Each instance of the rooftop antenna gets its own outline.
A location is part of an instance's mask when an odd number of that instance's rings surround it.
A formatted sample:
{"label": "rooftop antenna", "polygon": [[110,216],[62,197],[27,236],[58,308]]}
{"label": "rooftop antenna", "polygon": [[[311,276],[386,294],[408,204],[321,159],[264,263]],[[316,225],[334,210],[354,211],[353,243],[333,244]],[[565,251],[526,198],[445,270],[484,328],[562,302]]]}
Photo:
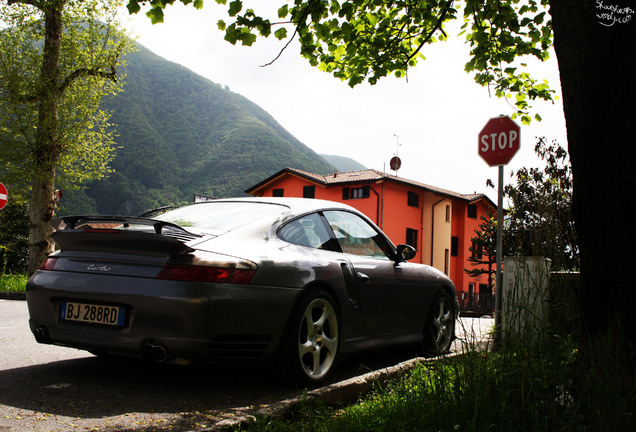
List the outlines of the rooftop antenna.
{"label": "rooftop antenna", "polygon": [[394,137],[396,137],[396,151],[394,155],[397,156],[399,156],[399,148],[401,145],[399,141],[399,136],[398,134],[394,134]]}

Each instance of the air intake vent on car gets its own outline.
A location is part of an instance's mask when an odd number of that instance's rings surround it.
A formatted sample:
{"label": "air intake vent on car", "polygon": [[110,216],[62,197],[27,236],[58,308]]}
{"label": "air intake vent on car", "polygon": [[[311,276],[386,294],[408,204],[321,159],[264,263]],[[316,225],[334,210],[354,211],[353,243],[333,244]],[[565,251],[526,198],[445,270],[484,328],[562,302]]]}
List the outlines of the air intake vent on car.
{"label": "air intake vent on car", "polygon": [[268,348],[271,337],[268,335],[218,335],[211,340],[207,345],[205,349],[205,355],[209,358],[221,360],[254,360],[260,358]]}
{"label": "air intake vent on car", "polygon": [[191,241],[200,237],[200,236],[184,231],[164,228],[161,233],[164,236],[174,238],[183,242]]}

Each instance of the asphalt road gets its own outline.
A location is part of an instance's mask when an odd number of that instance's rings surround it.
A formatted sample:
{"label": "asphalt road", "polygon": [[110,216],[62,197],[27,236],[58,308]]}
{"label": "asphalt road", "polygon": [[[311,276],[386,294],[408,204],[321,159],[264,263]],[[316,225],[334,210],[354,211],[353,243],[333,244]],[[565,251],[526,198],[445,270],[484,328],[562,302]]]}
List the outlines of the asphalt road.
{"label": "asphalt road", "polygon": [[[229,370],[225,368],[221,370],[207,366],[183,367],[126,360],[97,358],[86,352],[67,348],[37,344],[29,331],[26,301],[0,300],[0,432],[45,431],[132,431],[139,432],[204,430],[224,418],[254,413],[261,407],[302,394],[303,390],[284,385],[266,369],[257,368]],[[365,355],[345,360],[336,371],[332,381],[338,381],[373,370],[388,367],[412,357],[412,351],[405,349]],[[459,332],[468,334],[468,341],[478,340],[492,325],[492,319],[465,319],[461,319]]]}

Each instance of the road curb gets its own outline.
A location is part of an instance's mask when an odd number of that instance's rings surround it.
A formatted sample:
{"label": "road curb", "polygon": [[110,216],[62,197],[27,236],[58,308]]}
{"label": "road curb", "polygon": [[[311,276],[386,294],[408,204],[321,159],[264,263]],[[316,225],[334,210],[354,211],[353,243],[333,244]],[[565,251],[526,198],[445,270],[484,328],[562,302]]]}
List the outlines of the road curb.
{"label": "road curb", "polygon": [[0,299],[9,300],[26,300],[26,293],[22,292],[0,292]]}
{"label": "road curb", "polygon": [[383,369],[374,371],[319,388],[308,391],[302,395],[277,402],[245,414],[239,414],[240,409],[230,418],[226,418],[218,421],[211,427],[199,432],[221,432],[249,424],[263,417],[284,417],[297,409],[299,405],[319,401],[332,407],[339,404],[354,403],[360,398],[371,392],[376,386],[380,386],[389,381],[403,376],[421,364],[438,361],[442,358],[447,358],[464,355],[468,347],[472,350],[487,351],[492,348],[491,342],[488,338],[476,343],[466,343],[462,341],[463,348],[457,352],[450,353],[442,357],[435,357],[429,358],[417,357]]}
{"label": "road curb", "polygon": [[[373,388],[390,380],[398,378],[412,370],[420,364],[439,360],[439,358],[429,358],[417,357],[383,369],[371,372],[323,387],[308,391],[300,396],[280,401],[262,408],[251,414],[238,416],[219,421],[210,429],[205,430],[209,432],[223,431],[253,422],[258,417],[284,417],[295,409],[301,404],[318,400],[327,405],[334,405],[344,403],[352,403],[370,392]],[[458,355],[454,353],[446,357]]]}

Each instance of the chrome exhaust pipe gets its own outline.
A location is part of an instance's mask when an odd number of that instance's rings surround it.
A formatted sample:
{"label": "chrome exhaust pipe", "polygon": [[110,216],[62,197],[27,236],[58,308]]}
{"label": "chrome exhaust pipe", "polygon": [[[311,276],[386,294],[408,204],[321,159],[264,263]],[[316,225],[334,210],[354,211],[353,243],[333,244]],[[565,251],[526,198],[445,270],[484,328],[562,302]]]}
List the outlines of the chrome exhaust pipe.
{"label": "chrome exhaust pipe", "polygon": [[141,347],[141,354],[144,359],[149,361],[158,362],[165,362],[168,358],[168,353],[167,349],[163,346],[159,344],[152,342],[144,342]]}

